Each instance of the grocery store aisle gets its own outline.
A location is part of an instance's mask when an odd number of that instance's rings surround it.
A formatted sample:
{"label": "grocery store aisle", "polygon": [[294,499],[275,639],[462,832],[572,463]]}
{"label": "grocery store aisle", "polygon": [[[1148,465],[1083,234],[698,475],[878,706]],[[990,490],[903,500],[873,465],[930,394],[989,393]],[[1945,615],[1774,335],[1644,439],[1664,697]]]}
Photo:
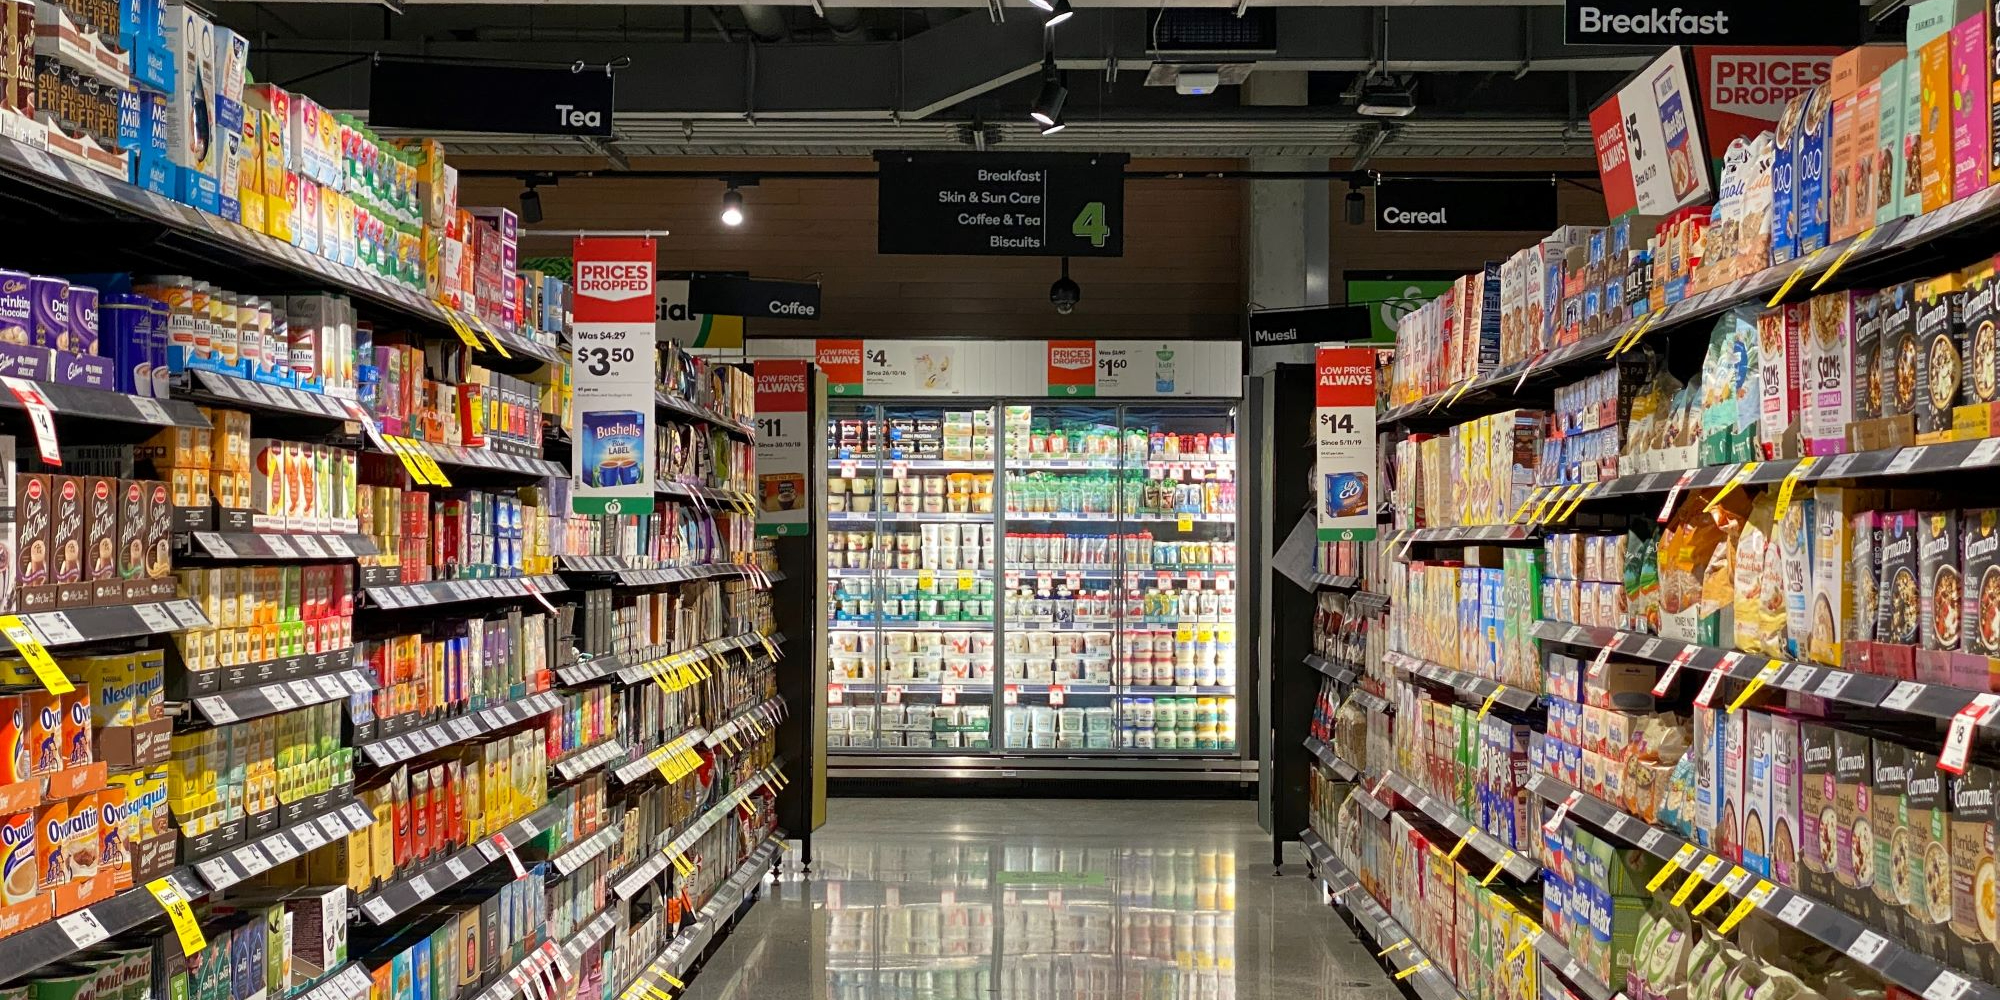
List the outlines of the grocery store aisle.
{"label": "grocery store aisle", "polygon": [[1078,1000],[1125,996],[1164,1000],[1252,1000],[1338,996],[1345,1000],[1391,1000],[1397,994],[1372,955],[1316,896],[1296,864],[1282,879],[1271,876],[1268,838],[1258,829],[1252,802],[832,799],[829,821],[815,839],[814,877],[773,886],[691,984],[685,1000],[806,1000]]}

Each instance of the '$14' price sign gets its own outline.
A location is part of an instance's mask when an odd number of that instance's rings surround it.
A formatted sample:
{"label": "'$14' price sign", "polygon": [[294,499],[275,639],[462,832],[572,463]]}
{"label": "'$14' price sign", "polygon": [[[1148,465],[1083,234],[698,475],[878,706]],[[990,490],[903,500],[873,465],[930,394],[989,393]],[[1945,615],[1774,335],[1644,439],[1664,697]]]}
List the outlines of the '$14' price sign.
{"label": "'$14' price sign", "polygon": [[1318,348],[1315,360],[1316,446],[1317,536],[1320,541],[1366,541],[1375,538],[1377,495],[1375,488],[1375,391],[1376,353],[1366,348]]}

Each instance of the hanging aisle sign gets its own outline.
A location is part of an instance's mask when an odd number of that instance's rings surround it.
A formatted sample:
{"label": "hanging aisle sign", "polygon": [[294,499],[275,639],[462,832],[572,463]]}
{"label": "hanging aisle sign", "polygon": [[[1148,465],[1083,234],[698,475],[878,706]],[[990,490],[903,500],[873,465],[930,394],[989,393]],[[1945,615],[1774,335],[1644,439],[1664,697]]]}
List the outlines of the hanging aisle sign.
{"label": "hanging aisle sign", "polygon": [[1122,256],[1125,154],[1041,154],[878,151],[878,253],[893,254],[1062,256]]}
{"label": "hanging aisle sign", "polygon": [[759,535],[796,535],[810,531],[807,472],[811,435],[808,420],[812,389],[808,362],[795,360],[757,360],[754,365],[757,423],[756,462],[759,510],[756,530]]}
{"label": "hanging aisle sign", "polygon": [[654,340],[656,243],[648,237],[580,237],[574,242],[575,274],[573,322],[574,361],[572,371],[576,431],[572,451],[572,492],[574,512],[591,515],[652,513],[655,501],[655,470],[657,353]]}
{"label": "hanging aisle sign", "polygon": [[1316,353],[1316,467],[1319,496],[1317,522],[1319,541],[1373,540],[1376,535],[1376,389],[1375,384],[1377,351],[1366,348],[1319,348]]}
{"label": "hanging aisle sign", "polygon": [[655,328],[657,339],[675,341],[686,347],[742,350],[744,344],[744,317],[705,314],[694,311],[690,304],[690,281],[683,271],[679,276],[657,280],[658,298]]}

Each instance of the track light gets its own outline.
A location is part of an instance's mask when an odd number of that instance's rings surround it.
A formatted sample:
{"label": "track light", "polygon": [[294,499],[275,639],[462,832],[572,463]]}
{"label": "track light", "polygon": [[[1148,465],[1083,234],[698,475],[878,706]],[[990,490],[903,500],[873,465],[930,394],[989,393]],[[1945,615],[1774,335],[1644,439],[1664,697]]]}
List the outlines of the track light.
{"label": "track light", "polygon": [[1043,125],[1040,131],[1040,135],[1048,136],[1061,131],[1066,128],[1066,124],[1060,119]]}
{"label": "track light", "polygon": [[1045,12],[1053,12],[1055,8],[1054,0],[1028,0],[1031,5]]}
{"label": "track light", "polygon": [[1053,57],[1044,62],[1043,84],[1039,94],[1030,111],[1031,118],[1044,127],[1055,125],[1060,121],[1062,108],[1066,100],[1067,92],[1054,65]]}
{"label": "track light", "polygon": [[743,198],[736,186],[732,183],[723,196],[723,207],[720,218],[725,225],[733,227],[738,226],[744,221]]}
{"label": "track light", "polygon": [[531,225],[540,223],[544,217],[541,203],[535,180],[529,179],[520,197],[520,220],[522,224]]}
{"label": "track light", "polygon": [[1069,0],[1054,0],[1053,4],[1047,9],[1051,11],[1051,15],[1045,23],[1045,27],[1053,27],[1068,20],[1073,17],[1075,12]]}
{"label": "track light", "polygon": [[1362,225],[1366,220],[1367,216],[1366,199],[1358,187],[1350,183],[1350,189],[1345,198],[1345,221],[1350,225]]}

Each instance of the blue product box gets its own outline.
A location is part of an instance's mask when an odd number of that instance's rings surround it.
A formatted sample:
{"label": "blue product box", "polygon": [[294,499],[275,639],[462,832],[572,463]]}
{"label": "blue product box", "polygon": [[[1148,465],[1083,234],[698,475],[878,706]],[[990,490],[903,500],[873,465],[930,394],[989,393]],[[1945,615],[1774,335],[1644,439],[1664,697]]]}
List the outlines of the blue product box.
{"label": "blue product box", "polygon": [[1831,133],[1830,89],[1823,83],[1809,94],[1799,132],[1799,151],[1796,158],[1797,173],[1797,192],[1795,210],[1798,221],[1796,254],[1803,257],[1825,247],[1829,240],[1829,180]]}

